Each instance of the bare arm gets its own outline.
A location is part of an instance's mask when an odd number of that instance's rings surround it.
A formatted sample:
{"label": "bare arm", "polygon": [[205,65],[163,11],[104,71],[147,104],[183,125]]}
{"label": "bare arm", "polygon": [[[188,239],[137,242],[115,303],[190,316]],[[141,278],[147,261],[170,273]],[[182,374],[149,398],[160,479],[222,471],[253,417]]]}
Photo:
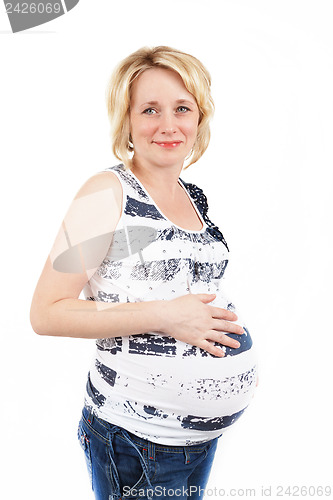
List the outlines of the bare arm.
{"label": "bare arm", "polygon": [[[144,333],[148,331],[160,331],[163,323],[163,309],[164,301],[139,302],[135,303],[113,303],[97,302],[72,298],[63,298],[46,306],[40,318],[36,318],[37,312],[33,312],[31,322],[35,332],[44,335],[83,338],[105,338]],[[51,264],[48,260],[45,268],[51,269]],[[41,307],[34,306],[37,310]],[[53,272],[49,270],[50,275]]]}
{"label": "bare arm", "polygon": [[[30,319],[32,327],[36,333],[43,335],[89,338],[102,338],[126,334],[123,323],[129,332],[135,330],[135,322],[139,331],[146,331],[144,326],[139,327],[140,319],[140,312],[135,304],[109,304],[79,299],[81,291],[104,259],[112,240],[114,232],[121,214],[122,196],[122,188],[115,174],[107,171],[91,177],[81,188],[74,199],[62,223],[36,287],[31,306]],[[141,308],[145,324],[147,321],[147,305]],[[132,311],[127,316],[128,305]],[[148,326],[152,326],[150,318]],[[133,307],[137,314],[133,314]],[[118,314],[113,313],[117,309]]]}
{"label": "bare arm", "polygon": [[163,324],[164,301],[158,301],[131,303],[108,303],[78,299],[85,285],[104,259],[111,243],[113,235],[122,211],[122,188],[116,176],[111,171],[93,175],[80,189],[69,208],[64,218],[36,287],[32,301],[30,313],[30,319],[33,330],[39,335],[60,336],[95,339],[144,333],[148,331],[161,331]]}

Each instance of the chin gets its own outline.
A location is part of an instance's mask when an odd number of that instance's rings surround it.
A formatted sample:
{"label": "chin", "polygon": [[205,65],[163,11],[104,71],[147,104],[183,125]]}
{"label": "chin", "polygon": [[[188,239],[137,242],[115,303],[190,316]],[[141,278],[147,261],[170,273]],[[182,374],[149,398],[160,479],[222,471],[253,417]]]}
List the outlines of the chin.
{"label": "chin", "polygon": [[183,165],[189,153],[183,154],[180,155],[179,152],[171,150],[168,150],[160,152],[163,154],[155,155],[154,156],[155,163],[157,163],[160,165],[168,166],[172,167],[174,165],[179,165],[179,164]]}

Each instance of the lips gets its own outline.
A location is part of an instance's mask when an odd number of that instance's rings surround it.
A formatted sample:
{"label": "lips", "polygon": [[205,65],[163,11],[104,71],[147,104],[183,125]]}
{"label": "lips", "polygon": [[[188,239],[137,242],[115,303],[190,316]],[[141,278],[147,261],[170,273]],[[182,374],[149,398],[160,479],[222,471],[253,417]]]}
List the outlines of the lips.
{"label": "lips", "polygon": [[166,148],[170,148],[170,149],[174,148],[178,146],[183,142],[181,141],[154,141],[155,144],[161,147]]}

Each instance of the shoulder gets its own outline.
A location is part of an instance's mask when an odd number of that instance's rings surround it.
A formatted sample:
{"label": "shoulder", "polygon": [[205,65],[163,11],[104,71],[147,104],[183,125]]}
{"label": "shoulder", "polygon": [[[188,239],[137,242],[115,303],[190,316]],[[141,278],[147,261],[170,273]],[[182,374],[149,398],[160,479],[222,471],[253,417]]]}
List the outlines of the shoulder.
{"label": "shoulder", "polygon": [[[96,269],[103,259],[110,245],[113,233],[121,216],[122,196],[122,188],[115,173],[101,171],[88,178],[75,195],[65,215],[50,254],[50,259],[55,270],[71,269],[67,272],[77,273],[76,269],[82,270],[82,262],[87,266],[87,270]],[[68,247],[76,249],[68,256]],[[59,257],[64,255],[66,267]],[[59,268],[54,267],[54,263],[60,266]],[[76,251],[80,245],[80,253]]]}
{"label": "shoulder", "polygon": [[102,234],[114,229],[116,220],[117,222],[121,216],[122,198],[122,186],[116,174],[109,171],[102,171],[94,174],[85,181],[81,186],[73,199],[65,216],[64,222],[66,226],[70,226],[76,230],[80,227],[80,234],[84,234],[86,240],[93,233],[98,232]]}
{"label": "shoulder", "polygon": [[122,187],[118,177],[111,169],[106,171],[101,171],[94,174],[85,181],[76,194],[75,198],[79,198],[85,196],[91,195],[98,192],[106,190],[112,190],[114,195],[117,198],[121,198],[122,194]]}

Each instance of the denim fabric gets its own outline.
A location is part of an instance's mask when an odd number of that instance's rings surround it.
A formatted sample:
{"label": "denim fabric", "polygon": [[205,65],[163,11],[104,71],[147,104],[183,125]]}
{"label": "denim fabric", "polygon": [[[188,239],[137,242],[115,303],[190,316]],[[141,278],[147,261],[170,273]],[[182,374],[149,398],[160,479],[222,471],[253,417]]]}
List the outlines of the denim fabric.
{"label": "denim fabric", "polygon": [[84,407],[78,429],[78,437],[84,452],[91,484],[96,500],[129,500],[146,498],[154,500],[167,498],[184,499],[190,498],[194,500],[203,498],[204,490],[207,484],[217,445],[218,438],[197,445],[185,446],[169,446],[159,444],[140,438],[120,427],[109,423],[93,415],[88,409]]}

